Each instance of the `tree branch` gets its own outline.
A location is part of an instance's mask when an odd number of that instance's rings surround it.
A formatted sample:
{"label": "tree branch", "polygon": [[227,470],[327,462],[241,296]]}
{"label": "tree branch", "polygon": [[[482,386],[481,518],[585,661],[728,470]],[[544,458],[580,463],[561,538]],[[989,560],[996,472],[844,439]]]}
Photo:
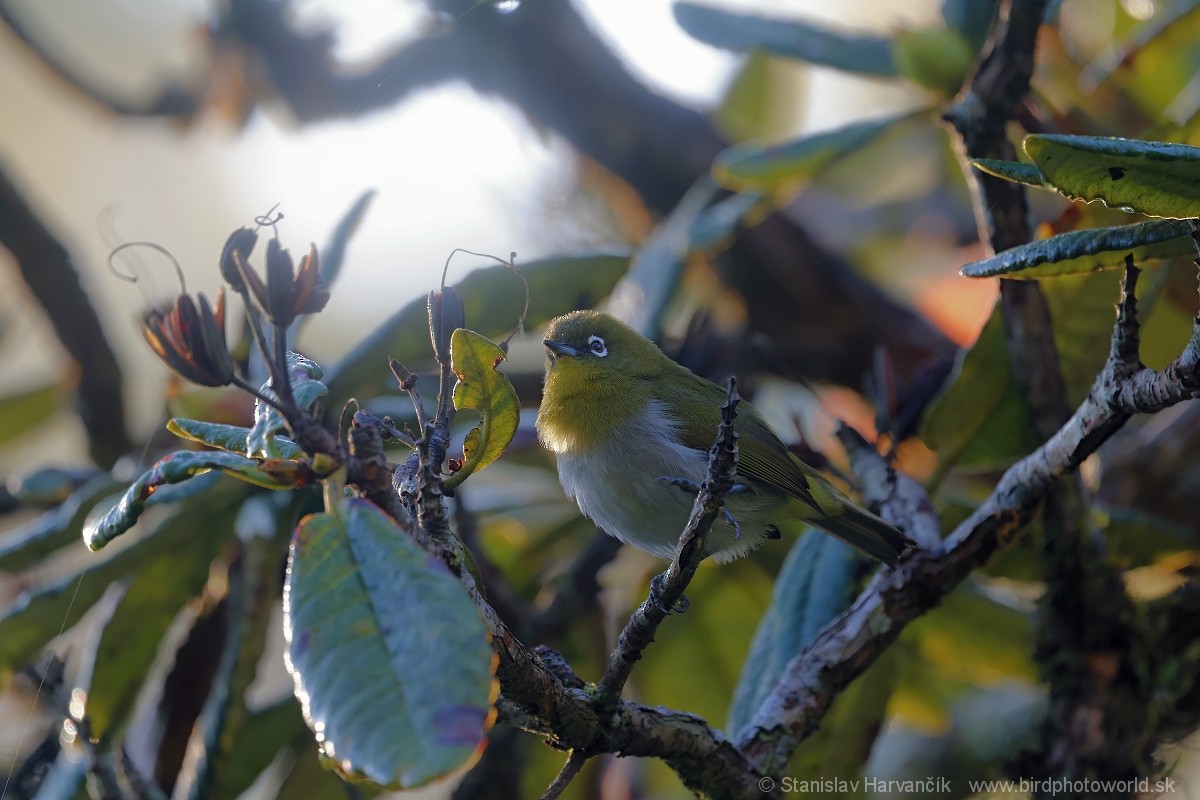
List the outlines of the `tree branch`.
{"label": "tree branch", "polygon": [[[1200,318],[1182,354],[1161,372],[1127,363],[1122,353],[1136,319],[1129,314],[1114,331],[1112,353],[1085,400],[1061,429],[1038,449],[1008,470],[988,499],[937,548],[915,552],[894,569],[879,572],[850,608],[829,624],[802,653],[791,661],[775,689],[763,702],[750,725],[737,736],[738,746],[752,764],[767,774],[782,769],[799,743],[815,729],[839,692],[870,665],[894,641],[907,623],[935,606],[1027,522],[1058,478],[1073,470],[1135,413],[1153,413],[1200,395]],[[1137,275],[1129,274],[1124,285],[1131,290]]]}
{"label": "tree branch", "polygon": [[108,342],[98,316],[80,282],[79,276],[66,249],[42,223],[4,171],[0,167],[0,244],[11,253],[26,285],[42,307],[74,366],[77,409],[87,434],[90,453],[97,464],[107,468],[132,447],[126,426],[120,366]]}
{"label": "tree branch", "polygon": [[[331,56],[332,34],[297,32],[288,18],[290,3],[271,0],[232,0],[214,28],[210,68],[228,51],[243,55],[247,64],[261,66],[261,82],[252,82],[244,103],[261,102],[273,92],[303,124],[391,107],[418,89],[460,78],[482,94],[499,96],[518,107],[540,128],[559,133],[579,151],[632,186],[656,214],[667,214],[728,143],[702,114],[654,93],[638,80],[590,28],[571,3],[558,0],[526,0],[518,13],[500,15],[471,0],[436,0],[430,5],[454,22],[449,29],[405,43],[363,68],[346,67]],[[774,345],[763,367],[790,377],[821,379],[861,388],[877,347],[886,347],[904,379],[912,379],[930,359],[953,352],[955,346],[927,321],[861,277],[845,259],[824,249],[799,223],[776,214],[737,235],[728,253],[718,259],[722,278],[746,299],[752,329]],[[0,15],[48,68],[85,96],[118,114],[165,116],[186,121],[201,110],[205,86],[171,86],[141,106],[118,100],[59,62],[0,4]]]}
{"label": "tree branch", "polygon": [[737,449],[734,423],[738,401],[735,379],[729,378],[726,402],[721,406],[722,418],[716,440],[710,451],[708,473],[696,499],[686,526],[680,537],[675,556],[667,570],[652,582],[649,597],[635,611],[619,636],[617,645],[610,657],[606,671],[596,687],[595,700],[598,709],[603,713],[615,704],[633,668],[647,646],[651,643],[660,624],[678,603],[684,602],[684,591],[707,553],[706,545],[709,532],[724,504],[724,498],[736,481]]}

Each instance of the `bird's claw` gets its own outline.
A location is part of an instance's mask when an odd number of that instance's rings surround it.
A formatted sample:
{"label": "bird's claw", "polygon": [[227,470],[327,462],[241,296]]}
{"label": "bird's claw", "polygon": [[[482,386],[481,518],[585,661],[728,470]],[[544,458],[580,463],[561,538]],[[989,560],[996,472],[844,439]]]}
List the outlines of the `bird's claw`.
{"label": "bird's claw", "polygon": [[687,611],[690,606],[690,602],[685,596],[681,595],[677,602],[673,605],[669,607],[665,606],[662,601],[662,583],[665,578],[665,573],[657,575],[651,579],[650,585],[649,602],[664,614],[677,613],[681,614]]}
{"label": "bird's claw", "polygon": [[[700,493],[701,485],[688,479],[671,476],[661,476],[656,479],[662,481],[695,495]],[[733,528],[735,541],[740,540],[742,533],[740,524],[730,511],[727,506],[722,506],[722,517]],[[747,485],[739,483],[734,483],[727,493],[727,496],[749,489]]]}

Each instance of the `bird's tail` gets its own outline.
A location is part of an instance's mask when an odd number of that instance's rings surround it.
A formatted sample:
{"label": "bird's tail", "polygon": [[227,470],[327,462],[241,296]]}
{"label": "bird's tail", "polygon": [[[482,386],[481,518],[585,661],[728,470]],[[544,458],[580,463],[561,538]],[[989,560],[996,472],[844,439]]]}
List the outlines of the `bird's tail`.
{"label": "bird's tail", "polygon": [[915,548],[916,544],[899,530],[873,514],[846,502],[839,514],[808,520],[813,524],[848,543],[874,558],[889,565],[897,564],[900,556],[910,549]]}

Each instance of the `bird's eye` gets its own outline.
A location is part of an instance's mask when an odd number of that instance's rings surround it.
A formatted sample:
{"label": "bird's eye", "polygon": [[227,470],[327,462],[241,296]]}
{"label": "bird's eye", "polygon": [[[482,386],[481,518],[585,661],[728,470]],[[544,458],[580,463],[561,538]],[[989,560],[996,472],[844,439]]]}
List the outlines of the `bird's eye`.
{"label": "bird's eye", "polygon": [[588,344],[590,352],[599,357],[605,357],[608,353],[604,339],[594,335],[588,338]]}

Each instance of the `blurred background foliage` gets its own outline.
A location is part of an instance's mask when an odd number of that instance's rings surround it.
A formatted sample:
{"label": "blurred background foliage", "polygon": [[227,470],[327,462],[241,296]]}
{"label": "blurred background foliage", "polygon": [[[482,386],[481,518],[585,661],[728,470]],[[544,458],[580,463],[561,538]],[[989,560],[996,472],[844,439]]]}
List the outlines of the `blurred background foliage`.
{"label": "blurred background foliage", "polygon": [[[110,248],[130,238],[156,241],[180,258],[191,286],[211,291],[219,248],[230,231],[281,202],[285,243],[345,255],[329,308],[301,333],[297,346],[326,367],[330,421],[350,397],[381,413],[404,414],[385,356],[432,371],[422,300],[452,247],[517,253],[531,290],[529,334],[515,337],[506,368],[527,410],[506,457],[458,491],[456,527],[475,552],[495,605],[522,638],[557,648],[584,679],[598,677],[617,631],[660,563],[598,534],[565,497],[531,430],[543,358],[537,328],[558,312],[605,303],[694,370],[717,380],[732,372],[785,439],[845,466],[830,430],[839,418],[895,447],[898,467],[930,482],[947,531],[987,495],[1002,469],[1038,444],[1027,404],[1011,377],[992,282],[960,279],[957,267],[983,256],[962,165],[939,118],[983,43],[994,8],[988,0],[720,6],[686,2],[378,2],[347,4],[271,0],[159,3],[0,0],[1,165],[3,270],[0,274],[0,466],[9,483],[0,501],[0,637],[0,765],[10,797],[84,797],[87,759],[95,755],[115,774],[140,775],[170,797],[330,797],[372,794],[322,770],[283,669],[279,609],[281,559],[293,524],[318,498],[261,491],[214,474],[160,491],[135,531],[100,554],[86,552],[79,533],[144,468],[177,443],[162,428],[171,415],[246,425],[251,404],[238,392],[182,386],[151,360],[129,321],[176,289],[167,270],[145,251],[117,263],[143,279],[134,289],[102,272]],[[1040,576],[1036,526],[917,624],[843,695],[788,770],[795,777],[998,777],[1030,741],[1043,710],[1032,643]],[[1068,0],[1053,4],[1040,40],[1032,92],[1012,130],[1117,135],[1200,144],[1200,5],[1182,0]],[[775,543],[728,567],[702,569],[690,589],[691,611],[666,625],[628,689],[636,700],[691,711],[734,734],[760,677],[854,595],[866,568],[846,555],[830,592],[813,594],[811,538]],[[1083,468],[1101,501],[1095,517],[1138,600],[1163,596],[1194,566],[1200,412],[1187,405],[1129,427]],[[1081,399],[1106,353],[1118,280],[1106,272],[1046,285],[1071,400]],[[1158,368],[1176,355],[1196,313],[1193,270],[1185,259],[1153,265],[1142,283],[1144,361]],[[562,755],[501,726],[458,797],[536,796],[561,766]],[[464,297],[468,327],[500,337],[520,314],[522,287],[510,272],[459,255],[448,273]],[[568,797],[687,797],[675,776],[658,761],[605,758],[590,761]],[[1040,235],[1127,221],[1129,215],[1036,192],[1031,198]],[[1160,760],[1186,782],[1200,770],[1190,737],[1161,751]],[[75,265],[98,316],[91,329],[63,298]],[[61,722],[71,702],[85,699],[93,752]]]}

